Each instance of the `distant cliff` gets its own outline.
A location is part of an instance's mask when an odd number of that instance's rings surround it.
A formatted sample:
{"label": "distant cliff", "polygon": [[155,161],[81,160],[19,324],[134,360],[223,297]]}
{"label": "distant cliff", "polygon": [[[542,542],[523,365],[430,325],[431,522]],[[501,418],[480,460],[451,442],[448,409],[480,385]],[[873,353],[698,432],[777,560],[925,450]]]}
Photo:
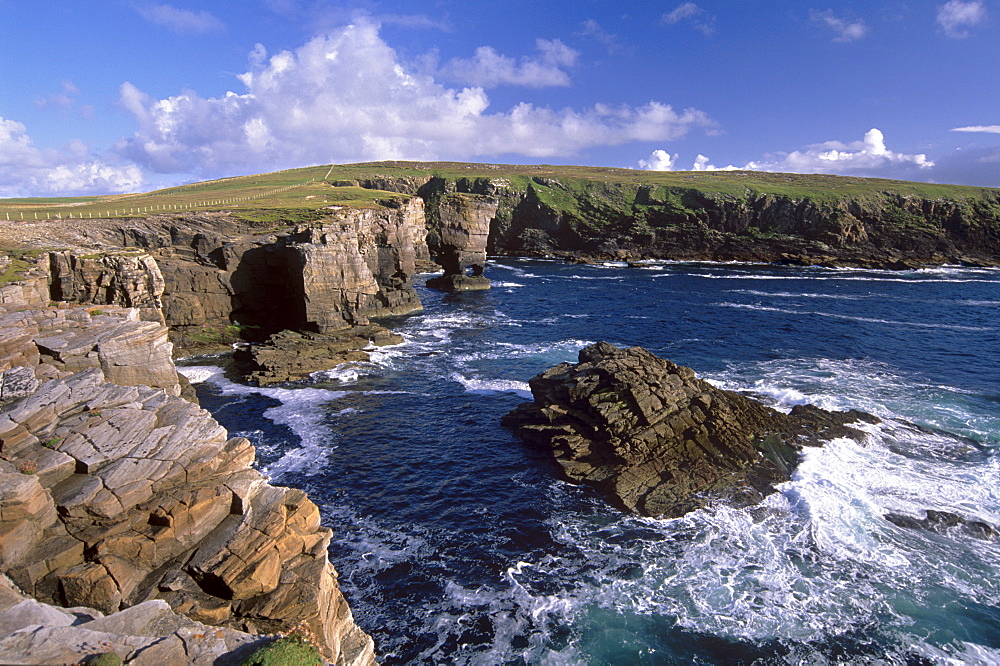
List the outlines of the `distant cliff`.
{"label": "distant cliff", "polygon": [[[588,170],[572,167],[508,167],[493,165],[422,165],[418,163],[392,163],[380,167],[384,173],[356,181],[364,187],[417,194],[427,202],[430,253],[434,254],[434,230],[442,227],[441,203],[462,196],[493,208],[486,251],[492,255],[543,256],[582,260],[621,260],[656,259],[766,262],[786,264],[900,268],[945,264],[1000,265],[1000,190],[828,176],[736,173],[688,174],[660,174],[623,170]],[[425,176],[391,174],[417,169],[428,171]],[[378,165],[357,165],[371,172]]]}

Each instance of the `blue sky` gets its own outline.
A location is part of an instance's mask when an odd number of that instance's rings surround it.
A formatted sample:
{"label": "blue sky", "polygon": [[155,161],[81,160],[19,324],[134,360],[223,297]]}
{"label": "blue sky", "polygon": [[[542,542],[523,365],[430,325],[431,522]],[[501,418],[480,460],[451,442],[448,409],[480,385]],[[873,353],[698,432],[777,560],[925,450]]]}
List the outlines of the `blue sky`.
{"label": "blue sky", "polygon": [[672,170],[735,168],[882,177],[1000,187],[1000,0],[974,0],[613,2],[602,0],[532,2],[265,0],[194,2],[183,0],[0,0],[0,34],[5,35],[0,71],[0,196],[63,195],[146,190],[198,180],[317,164],[396,159],[591,165]]}

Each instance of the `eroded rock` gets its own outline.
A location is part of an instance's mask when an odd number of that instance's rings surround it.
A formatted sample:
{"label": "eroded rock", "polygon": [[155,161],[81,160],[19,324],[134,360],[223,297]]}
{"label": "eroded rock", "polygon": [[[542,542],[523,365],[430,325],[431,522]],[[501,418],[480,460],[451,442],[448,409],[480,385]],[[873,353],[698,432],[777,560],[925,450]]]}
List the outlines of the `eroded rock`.
{"label": "eroded rock", "polygon": [[[36,364],[27,366],[40,380],[37,390],[0,408],[0,568],[23,591],[38,601],[65,606],[85,606],[109,615],[154,601],[188,617],[185,632],[192,622],[221,627],[217,632],[277,633],[303,625],[320,639],[326,657],[338,663],[364,664],[373,662],[373,641],[355,625],[326,554],[331,531],[321,526],[318,509],[302,491],[272,486],[252,466],[255,450],[245,438],[231,438],[209,413],[176,395],[175,387],[115,384],[111,379],[120,358],[129,359],[135,336],[151,325],[160,328],[149,340],[162,338],[164,326],[139,321],[134,310],[120,312],[121,318],[66,308],[1,314],[4,325],[27,331],[27,343],[37,346],[35,353],[0,354],[0,363],[29,358]],[[94,636],[68,635],[60,626],[16,632],[0,642],[0,660],[45,646],[69,645],[98,638],[136,655],[163,651],[164,663],[189,663],[182,636],[161,636],[157,643],[119,639],[122,632],[100,624],[89,627]],[[73,371],[76,358],[94,359]]]}
{"label": "eroded rock", "polygon": [[566,479],[599,487],[618,506],[644,515],[674,517],[722,497],[745,503],[757,502],[777,484],[788,479],[802,446],[817,445],[827,438],[846,436],[860,438],[864,435],[847,424],[860,420],[877,421],[875,417],[859,412],[829,412],[810,406],[799,407],[786,415],[743,395],[719,389],[696,377],[693,370],[660,358],[639,347],[622,350],[602,341],[581,350],[578,364],[561,363],[529,380],[535,402],[521,405],[503,420],[524,440],[549,448]]}
{"label": "eroded rock", "polygon": [[400,344],[404,341],[402,337],[377,324],[369,324],[324,334],[319,333],[286,331],[273,335],[264,343],[241,348],[235,352],[234,359],[246,365],[242,368],[246,379],[261,386],[276,383],[299,380],[319,371],[328,370],[342,363],[369,361],[369,351],[373,347]]}

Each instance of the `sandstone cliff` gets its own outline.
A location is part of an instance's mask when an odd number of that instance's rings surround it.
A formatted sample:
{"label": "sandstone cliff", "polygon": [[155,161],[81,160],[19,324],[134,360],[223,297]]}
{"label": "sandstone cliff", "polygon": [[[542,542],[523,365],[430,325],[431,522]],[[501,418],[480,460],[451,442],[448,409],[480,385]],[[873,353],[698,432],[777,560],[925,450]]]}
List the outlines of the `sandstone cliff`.
{"label": "sandstone cliff", "polygon": [[543,256],[582,260],[619,259],[733,260],[810,265],[907,268],[930,264],[1000,265],[1000,191],[971,188],[942,189],[940,195],[916,193],[914,184],[866,179],[785,174],[715,173],[707,186],[683,184],[685,178],[694,181],[705,174],[677,175],[672,185],[657,184],[658,175],[624,170],[590,170],[574,167],[520,167],[496,165],[413,164],[393,164],[394,169],[424,169],[438,173],[450,170],[455,174],[430,177],[392,176],[393,167],[359,182],[363,186],[418,194],[428,202],[428,227],[431,233],[445,225],[433,202],[457,194],[491,200],[496,206],[489,228],[487,252],[494,255]]}
{"label": "sandstone cliff", "polygon": [[[58,307],[0,310],[0,367],[3,405],[0,409],[0,568],[23,592],[42,602],[110,613],[157,600],[195,622],[165,621],[165,635],[203,623],[254,634],[268,634],[306,625],[319,639],[328,658],[339,664],[373,663],[373,643],[354,623],[326,554],[332,531],[320,525],[319,509],[300,491],[272,486],[252,466],[255,450],[245,438],[230,438],[206,411],[181,398],[164,325],[140,320],[138,309],[106,306],[99,309]],[[135,656],[152,657],[148,643],[111,642]],[[16,640],[2,639],[0,649],[33,644],[23,631]],[[114,623],[98,622],[93,631],[115,634]],[[161,655],[181,654],[160,640]],[[232,650],[247,641],[232,633]]]}
{"label": "sandstone cliff", "polygon": [[[69,247],[74,249],[50,253],[43,267],[48,277],[47,295],[39,299],[140,308],[143,318],[168,324],[172,341],[185,349],[221,350],[240,340],[262,341],[284,329],[324,335],[372,325],[369,318],[403,314],[422,307],[411,282],[418,261],[426,261],[428,256],[423,199],[416,197],[388,199],[369,208],[326,210],[309,224],[262,226],[225,213],[163,215],[134,220],[50,221],[4,230],[31,239],[35,245]],[[324,369],[322,361],[312,371]]]}
{"label": "sandstone cliff", "polygon": [[773,490],[774,484],[788,480],[802,446],[841,436],[862,437],[860,432],[845,425],[860,420],[878,422],[875,417],[859,412],[829,412],[810,406],[798,406],[787,416],[745,396],[716,388],[695,376],[694,370],[661,359],[641,348],[619,349],[603,341],[580,350],[578,365],[560,364],[530,380],[533,399],[504,418],[521,438],[549,449],[567,480],[596,486],[620,507],[649,516],[675,517],[720,498],[751,504]]}

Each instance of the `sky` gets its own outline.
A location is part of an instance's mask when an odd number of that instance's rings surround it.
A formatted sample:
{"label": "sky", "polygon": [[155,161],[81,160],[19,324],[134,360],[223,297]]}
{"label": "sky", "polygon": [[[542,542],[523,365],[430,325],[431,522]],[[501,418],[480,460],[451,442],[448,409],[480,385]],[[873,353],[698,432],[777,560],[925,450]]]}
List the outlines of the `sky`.
{"label": "sky", "polygon": [[143,191],[203,180],[320,164],[388,160],[437,160],[524,164],[571,164],[659,170],[745,169],[861,176],[1000,187],[1000,0],[858,0],[541,1],[213,0],[0,0],[0,197],[63,196]]}

